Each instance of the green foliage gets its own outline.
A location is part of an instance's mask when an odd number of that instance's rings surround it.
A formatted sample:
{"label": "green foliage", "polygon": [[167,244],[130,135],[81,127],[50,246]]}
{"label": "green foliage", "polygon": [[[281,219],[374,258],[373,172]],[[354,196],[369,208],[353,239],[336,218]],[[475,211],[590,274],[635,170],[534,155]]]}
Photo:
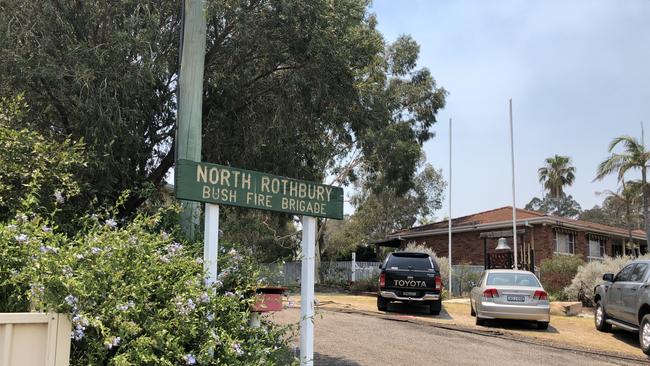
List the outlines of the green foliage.
{"label": "green foliage", "polygon": [[[445,105],[446,90],[438,87],[429,70],[416,68],[419,47],[410,37],[402,37],[387,47],[376,27],[377,20],[368,12],[368,0],[315,1],[289,0],[207,0],[207,31],[203,101],[203,160],[321,182],[327,175],[340,176],[340,184],[354,180],[354,173],[344,161],[356,151],[377,187],[392,186],[400,193],[411,188],[422,144],[433,136],[429,128],[436,122],[436,112]],[[31,107],[23,124],[42,133],[51,130],[87,143],[88,167],[81,176],[90,197],[96,197],[100,205],[113,203],[125,189],[133,192],[123,207],[123,213],[131,213],[145,200],[150,185],[160,186],[173,163],[178,75],[178,47],[181,7],[177,1],[35,1],[7,0],[0,2],[0,28],[5,30],[0,40],[1,95],[22,91]]]}
{"label": "green foliage", "polygon": [[350,285],[350,290],[354,292],[374,292],[378,291],[379,281],[379,273],[374,273],[370,278],[358,280]]}
{"label": "green foliage", "polygon": [[540,269],[540,280],[545,290],[560,300],[566,299],[566,295],[563,290],[566,286],[570,284],[577,272],[579,267],[585,263],[583,259],[579,256],[565,255],[556,255],[551,258],[545,259],[541,262]]}
{"label": "green foliage", "polygon": [[525,206],[525,209],[539,212],[545,214],[563,217],[576,218],[581,212],[581,207],[579,203],[573,199],[571,195],[566,196],[563,192],[560,197],[557,198],[547,195],[542,199],[535,197]]}
{"label": "green foliage", "polygon": [[580,215],[580,219],[612,226],[634,230],[643,228],[643,209],[642,204],[643,200],[642,193],[643,190],[641,181],[628,181],[623,183],[619,190],[615,192],[610,190],[603,192],[606,196],[600,206],[596,205],[591,209],[583,211]]}
{"label": "green foliage", "polygon": [[85,166],[84,143],[67,138],[58,141],[50,135],[46,135],[20,127],[28,109],[22,95],[11,99],[0,97],[0,171],[0,221],[5,221],[15,216],[19,212],[28,212],[38,214],[51,214],[59,224],[68,223],[76,210],[77,198],[83,187],[77,181],[77,175]]}
{"label": "green foliage", "polygon": [[140,215],[131,223],[119,223],[110,218],[88,217],[84,220],[87,230],[70,239],[40,218],[20,217],[8,224],[0,225],[0,302],[0,311],[54,311],[71,313],[74,328],[71,357],[72,365],[168,365],[191,364],[193,360],[202,365],[266,365],[291,363],[285,343],[286,330],[266,321],[257,329],[248,327],[249,307],[258,283],[259,274],[248,252],[225,246],[219,257],[221,272],[215,285],[206,287],[203,282],[204,274],[200,258],[200,244],[179,243],[160,228],[164,224],[160,215]]}
{"label": "green foliage", "polygon": [[355,208],[355,213],[340,222],[327,224],[325,240],[327,245],[325,249],[329,256],[335,256],[341,253],[349,253],[357,247],[369,245],[373,240],[382,239],[388,234],[397,230],[409,228],[417,222],[430,220],[434,212],[441,208],[444,191],[446,184],[440,171],[435,169],[429,164],[425,164],[422,170],[414,179],[414,186],[409,190],[400,194],[396,189],[389,186],[379,191],[374,189],[369,185],[364,184],[359,187],[360,191],[350,199]]}

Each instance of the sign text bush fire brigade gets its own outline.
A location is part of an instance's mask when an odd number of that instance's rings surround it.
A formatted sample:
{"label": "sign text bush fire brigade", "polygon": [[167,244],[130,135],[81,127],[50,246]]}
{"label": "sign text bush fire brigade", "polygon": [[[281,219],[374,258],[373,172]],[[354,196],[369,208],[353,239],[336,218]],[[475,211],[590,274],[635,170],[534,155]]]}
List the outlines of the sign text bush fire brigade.
{"label": "sign text bush fire brigade", "polygon": [[187,160],[179,160],[176,172],[176,195],[178,199],[244,207],[283,212],[309,216],[324,217],[339,219],[343,219],[343,192],[342,188],[236,168],[206,163],[199,163]]}

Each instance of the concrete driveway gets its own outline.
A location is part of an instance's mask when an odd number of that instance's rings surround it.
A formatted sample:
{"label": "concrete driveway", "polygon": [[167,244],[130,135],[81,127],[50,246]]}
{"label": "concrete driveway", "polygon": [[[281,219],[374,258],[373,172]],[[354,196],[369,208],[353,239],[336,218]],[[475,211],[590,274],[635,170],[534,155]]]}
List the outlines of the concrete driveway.
{"label": "concrete driveway", "polygon": [[[383,318],[355,313],[344,313],[327,310],[319,310],[315,320],[315,365],[487,365],[625,365],[640,364],[641,360],[624,359],[571,351],[495,337],[396,320],[388,320]],[[300,317],[300,310],[295,308],[286,310],[273,316],[274,321],[282,324],[297,323]],[[299,337],[294,340],[294,344],[299,345]]]}

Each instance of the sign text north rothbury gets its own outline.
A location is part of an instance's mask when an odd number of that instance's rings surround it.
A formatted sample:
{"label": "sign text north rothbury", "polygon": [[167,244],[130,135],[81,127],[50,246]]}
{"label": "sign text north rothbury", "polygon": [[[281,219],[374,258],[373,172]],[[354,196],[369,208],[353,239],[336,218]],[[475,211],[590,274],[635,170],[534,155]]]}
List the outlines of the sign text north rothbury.
{"label": "sign text north rothbury", "polygon": [[214,164],[202,163],[186,160],[178,160],[176,171],[176,197],[179,199],[245,207],[303,215],[339,219],[343,219],[343,188],[247,170]]}

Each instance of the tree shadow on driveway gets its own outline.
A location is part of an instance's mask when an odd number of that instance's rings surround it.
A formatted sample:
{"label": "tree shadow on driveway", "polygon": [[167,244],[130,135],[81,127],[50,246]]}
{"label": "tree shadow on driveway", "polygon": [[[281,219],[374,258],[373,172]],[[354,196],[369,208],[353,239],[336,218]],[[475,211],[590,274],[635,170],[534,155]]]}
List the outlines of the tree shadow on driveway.
{"label": "tree shadow on driveway", "polygon": [[612,331],[611,331],[614,338],[627,344],[634,347],[640,347],[639,336],[637,332],[631,332],[620,329],[613,327]]}
{"label": "tree shadow on driveway", "polygon": [[560,333],[557,329],[553,327],[551,322],[546,330],[538,329],[536,322],[520,320],[493,319],[495,320],[485,320],[485,328],[492,328],[510,330],[518,330],[533,331],[543,333]]}
{"label": "tree shadow on driveway", "polygon": [[449,313],[445,310],[443,305],[442,310],[439,315],[429,315],[429,307],[427,306],[416,303],[411,303],[413,304],[395,302],[389,304],[386,313],[388,315],[397,315],[425,317],[429,317],[438,319],[453,320]]}
{"label": "tree shadow on driveway", "polygon": [[340,366],[361,366],[358,362],[347,359],[343,357],[337,357],[323,354],[316,352],[314,354],[314,364],[317,365]]}

